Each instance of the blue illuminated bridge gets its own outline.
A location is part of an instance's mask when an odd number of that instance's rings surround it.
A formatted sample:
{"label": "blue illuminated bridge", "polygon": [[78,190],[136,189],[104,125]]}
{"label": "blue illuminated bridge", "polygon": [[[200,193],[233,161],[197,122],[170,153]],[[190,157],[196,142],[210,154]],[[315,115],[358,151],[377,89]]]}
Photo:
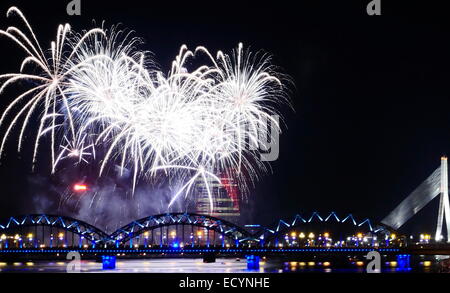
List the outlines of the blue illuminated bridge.
{"label": "blue illuminated bridge", "polygon": [[358,219],[351,214],[340,217],[334,212],[323,214],[315,212],[306,216],[298,214],[290,220],[280,220],[272,227],[265,227],[258,225],[248,225],[241,227],[225,220],[210,216],[190,213],[172,213],[149,216],[132,222],[109,234],[90,224],[73,218],[55,215],[37,214],[11,217],[0,222],[0,257],[19,256],[17,255],[52,257],[63,255],[70,251],[77,251],[85,255],[101,255],[142,256],[146,257],[161,256],[187,257],[201,255],[233,256],[246,255],[339,254],[351,255],[366,254],[374,249],[384,254],[437,254],[450,254],[445,246],[415,245],[408,243],[408,239],[388,226],[365,219]]}

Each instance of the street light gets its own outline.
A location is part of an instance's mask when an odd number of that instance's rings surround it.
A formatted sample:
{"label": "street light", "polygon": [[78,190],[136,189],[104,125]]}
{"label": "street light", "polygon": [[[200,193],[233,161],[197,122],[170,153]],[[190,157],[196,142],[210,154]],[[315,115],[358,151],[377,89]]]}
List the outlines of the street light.
{"label": "street light", "polygon": [[201,242],[202,234],[203,234],[202,231],[197,231],[197,236],[198,246],[202,245],[201,244]]}
{"label": "street light", "polygon": [[[4,234],[2,234],[0,238],[0,243],[7,239],[7,236]],[[5,248],[8,248],[8,244],[9,243],[5,242]],[[3,248],[3,244],[1,245],[0,246],[2,248]]]}

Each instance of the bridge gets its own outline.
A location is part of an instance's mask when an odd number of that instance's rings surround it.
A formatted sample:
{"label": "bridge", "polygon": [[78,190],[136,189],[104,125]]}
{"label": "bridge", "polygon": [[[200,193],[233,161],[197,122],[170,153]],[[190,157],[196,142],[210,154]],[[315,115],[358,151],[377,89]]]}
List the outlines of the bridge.
{"label": "bridge", "polygon": [[[443,220],[450,221],[448,194],[447,158],[443,157],[439,167],[386,217],[380,223],[367,218],[360,218],[350,214],[339,215],[333,211],[325,213],[298,214],[289,219],[278,220],[274,225],[267,227],[260,225],[246,225],[242,227],[226,220],[206,215],[191,213],[169,213],[150,216],[135,220],[109,234],[84,221],[60,215],[35,214],[10,217],[0,221],[0,257],[11,255],[45,255],[55,257],[70,251],[77,251],[85,255],[104,255],[165,256],[224,255],[229,256],[250,254],[255,255],[330,254],[365,254],[369,251],[376,250],[384,254],[450,254],[450,247],[442,243]],[[437,195],[441,195],[435,241],[431,243],[429,238],[421,239],[420,243],[412,243],[397,230]],[[450,239],[447,228],[447,241]]]}
{"label": "bridge", "polygon": [[[285,243],[288,248],[295,242],[295,246],[318,246],[313,244],[301,243],[300,239],[306,238],[305,242],[317,237],[310,235],[306,236],[302,231],[294,237],[293,233],[314,224],[339,224],[356,229],[371,237],[377,237],[374,235],[386,235],[396,232],[391,228],[379,223],[374,223],[369,218],[358,220],[351,213],[340,218],[334,211],[323,215],[314,211],[310,216],[296,214],[292,220],[279,220],[275,226],[270,228],[259,225],[248,225],[241,227],[225,220],[214,217],[192,213],[170,213],[151,216],[134,221],[109,234],[83,221],[64,216],[37,214],[11,217],[0,224],[0,248],[3,250],[11,248],[20,249],[57,248],[108,248],[171,247],[175,248],[184,247],[243,247],[283,247],[280,241]],[[287,234],[291,238],[298,241],[284,241]]]}
{"label": "bridge", "polygon": [[[94,258],[106,255],[117,255],[125,257],[214,257],[243,257],[247,255],[287,257],[294,255],[366,255],[369,251],[376,250],[385,255],[403,253],[401,239],[391,238],[395,230],[380,223],[374,222],[367,218],[360,219],[349,213],[341,217],[335,212],[324,213],[314,212],[310,214],[297,214],[289,220],[280,220],[270,228],[259,225],[248,225],[241,227],[225,220],[214,217],[192,213],[170,213],[151,216],[133,221],[109,234],[85,222],[68,217],[53,215],[38,214],[13,217],[0,222],[0,258],[55,259],[64,259],[69,251],[77,251],[84,257]],[[314,236],[312,230],[319,231],[325,229],[330,232],[332,226],[338,226],[346,231],[359,231],[350,237],[341,237],[335,240],[326,232]]]}
{"label": "bridge", "polygon": [[435,237],[435,241],[440,242],[444,238],[442,234],[444,217],[446,221],[446,230],[447,228],[446,239],[448,244],[450,241],[450,208],[448,190],[448,168],[447,157],[441,157],[441,165],[407,197],[387,216],[380,222],[393,228],[398,229],[421,210],[430,202],[439,195],[439,202],[438,216]]}
{"label": "bridge", "polygon": [[[370,251],[375,250],[385,255],[414,254],[431,254],[436,252],[428,247],[427,251],[406,245],[406,239],[399,234],[393,228],[366,218],[359,219],[352,214],[346,214],[341,217],[335,212],[324,213],[314,212],[310,214],[297,214],[289,220],[280,220],[271,227],[256,225],[239,226],[219,218],[191,213],[170,213],[151,216],[133,221],[110,234],[105,233],[100,229],[80,220],[62,216],[39,214],[11,217],[0,223],[0,258],[7,259],[25,258],[30,259],[64,259],[69,251],[78,251],[83,257],[94,258],[107,255],[126,257],[201,257],[205,259],[219,257],[272,256],[283,257],[307,255],[364,256]],[[335,237],[326,232],[319,231],[334,231]],[[338,233],[333,227],[340,228]],[[318,231],[316,235],[310,231]]]}

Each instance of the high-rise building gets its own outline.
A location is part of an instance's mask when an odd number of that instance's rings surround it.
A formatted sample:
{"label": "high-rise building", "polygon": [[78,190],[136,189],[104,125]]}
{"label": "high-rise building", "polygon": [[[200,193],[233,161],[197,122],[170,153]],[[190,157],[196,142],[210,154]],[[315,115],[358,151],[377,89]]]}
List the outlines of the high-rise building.
{"label": "high-rise building", "polygon": [[210,201],[208,194],[208,190],[203,179],[203,178],[197,180],[195,184],[194,193],[195,213],[204,214],[224,219],[233,222],[237,222],[240,216],[240,198],[238,185],[230,175],[225,172],[218,177],[221,179],[221,184],[214,180],[210,179],[208,183],[213,200],[214,209],[211,212]]}

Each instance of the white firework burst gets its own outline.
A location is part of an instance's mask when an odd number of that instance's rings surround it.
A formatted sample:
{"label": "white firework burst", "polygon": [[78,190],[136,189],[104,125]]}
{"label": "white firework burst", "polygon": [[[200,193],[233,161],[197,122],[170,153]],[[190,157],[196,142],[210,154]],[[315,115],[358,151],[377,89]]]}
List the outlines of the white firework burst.
{"label": "white firework burst", "polygon": [[[278,121],[272,117],[277,114],[277,106],[287,101],[287,95],[283,84],[284,78],[271,63],[270,55],[244,52],[242,43],[231,55],[218,51],[216,58],[204,47],[199,47],[193,52],[183,45],[172,64],[170,71],[166,74],[157,68],[147,52],[139,50],[140,40],[123,31],[112,29],[95,28],[80,34],[71,33],[69,24],[58,26],[56,42],[52,42],[49,57],[44,53],[33,31],[21,11],[12,6],[7,15],[17,14],[26,26],[31,38],[14,26],[0,32],[22,47],[28,55],[22,62],[21,73],[0,75],[0,80],[4,80],[0,93],[9,85],[24,80],[32,82],[33,86],[15,99],[5,110],[0,119],[0,128],[10,115],[14,116],[7,127],[0,148],[0,155],[9,134],[22,117],[18,148],[20,152],[26,127],[34,113],[39,113],[39,125],[34,145],[33,166],[36,159],[40,138],[47,135],[51,137],[52,168],[54,173],[62,160],[75,159],[77,163],[89,163],[99,158],[99,176],[107,172],[110,166],[120,165],[121,170],[133,168],[133,191],[139,178],[177,178],[181,186],[171,199],[170,206],[182,195],[187,197],[198,180],[203,181],[210,201],[210,209],[214,208],[214,196],[210,182],[221,182],[219,174],[228,174],[237,179],[242,190],[247,190],[249,182],[253,183],[266,168],[255,149],[248,145],[259,146],[264,144],[268,136],[273,137],[281,131]],[[189,61],[200,53],[204,53],[210,60],[209,64],[191,68]],[[22,73],[30,65],[34,65],[39,73]],[[272,125],[272,133],[267,128],[268,120]]]}

